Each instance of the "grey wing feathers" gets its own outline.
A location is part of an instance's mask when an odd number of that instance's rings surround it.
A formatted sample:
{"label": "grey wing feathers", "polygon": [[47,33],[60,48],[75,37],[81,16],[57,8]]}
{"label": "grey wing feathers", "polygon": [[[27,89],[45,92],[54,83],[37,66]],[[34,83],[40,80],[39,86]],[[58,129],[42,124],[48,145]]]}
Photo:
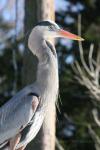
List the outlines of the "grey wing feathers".
{"label": "grey wing feathers", "polygon": [[0,108],[0,143],[2,143],[12,137],[16,135],[19,131],[21,127],[25,127],[31,119],[35,112],[33,111],[32,106],[32,101],[37,98],[37,99],[39,98],[33,95],[29,95],[31,91],[30,92],[27,90],[29,92],[22,91],[22,93],[18,93],[17,96],[16,96],[10,100]]}

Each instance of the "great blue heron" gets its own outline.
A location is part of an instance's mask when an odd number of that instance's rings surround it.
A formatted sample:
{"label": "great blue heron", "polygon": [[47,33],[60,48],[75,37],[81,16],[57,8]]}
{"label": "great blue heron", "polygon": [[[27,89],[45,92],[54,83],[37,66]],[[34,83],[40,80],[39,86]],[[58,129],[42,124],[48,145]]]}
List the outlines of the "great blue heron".
{"label": "great blue heron", "polygon": [[38,59],[38,66],[36,80],[34,83],[26,87],[19,92],[12,98],[7,102],[0,108],[0,148],[8,147],[11,150],[20,149],[20,150],[24,149],[29,142],[35,137],[39,130],[43,122],[47,109],[48,109],[49,101],[56,98],[58,91],[58,68],[56,51],[54,47],[48,40],[48,38],[62,37],[71,39],[76,40],[83,40],[82,38],[76,35],[70,33],[61,29],[57,24],[51,21],[44,21],[39,23],[33,28],[33,29],[30,35],[29,36],[28,42],[28,46],[31,51]]}

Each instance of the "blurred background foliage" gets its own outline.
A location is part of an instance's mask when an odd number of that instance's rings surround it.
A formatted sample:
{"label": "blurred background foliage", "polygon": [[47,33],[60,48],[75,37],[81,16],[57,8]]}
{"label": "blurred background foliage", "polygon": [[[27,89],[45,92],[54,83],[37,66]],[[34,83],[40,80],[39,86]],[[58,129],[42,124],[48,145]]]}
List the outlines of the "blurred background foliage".
{"label": "blurred background foliage", "polygon": [[[89,123],[95,130],[99,137],[100,133],[99,129],[95,123],[93,119],[91,111],[93,107],[94,107],[87,90],[85,87],[80,85],[75,78],[75,75],[71,67],[71,65],[77,58],[80,62],[78,43],[73,41],[63,39],[59,39],[56,43],[56,47],[58,55],[59,64],[60,86],[60,91],[59,102],[60,112],[57,108],[57,130],[56,134],[58,138],[63,146],[65,150],[95,150],[95,145],[88,130]],[[23,63],[23,58],[24,46],[27,34],[28,33],[24,33],[24,0],[8,0],[10,1],[5,0],[1,0],[0,11],[0,106],[11,97],[19,90],[21,89],[22,85],[22,76],[21,78]],[[95,58],[96,53],[99,48],[100,40],[100,0],[56,0],[55,2],[56,18],[56,22],[65,29],[77,34],[78,15],[81,14],[82,16],[82,36],[86,39],[83,43],[85,57],[87,60],[90,43],[94,43],[95,47],[94,56]]]}

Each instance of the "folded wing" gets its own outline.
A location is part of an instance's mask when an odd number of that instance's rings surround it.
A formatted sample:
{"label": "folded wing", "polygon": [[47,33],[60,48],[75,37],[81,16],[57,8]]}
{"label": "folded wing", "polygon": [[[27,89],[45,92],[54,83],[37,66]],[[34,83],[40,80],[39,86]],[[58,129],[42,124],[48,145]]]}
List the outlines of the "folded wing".
{"label": "folded wing", "polygon": [[[37,101],[39,101],[39,99],[34,93],[30,92],[26,92],[25,94],[21,94],[21,93],[17,94],[17,96],[16,96],[10,100],[0,108],[0,144],[6,141],[7,140],[8,140],[12,137],[13,137],[18,133],[19,133],[22,128],[25,128],[30,121],[34,114],[37,108],[37,106],[33,107],[32,108],[32,103]],[[23,93],[25,92],[21,92]]]}

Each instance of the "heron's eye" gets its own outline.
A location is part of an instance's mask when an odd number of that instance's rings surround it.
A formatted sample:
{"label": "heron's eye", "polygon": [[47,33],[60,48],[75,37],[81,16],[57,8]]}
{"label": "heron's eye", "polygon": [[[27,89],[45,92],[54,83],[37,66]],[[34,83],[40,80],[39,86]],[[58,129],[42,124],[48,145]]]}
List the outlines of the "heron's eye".
{"label": "heron's eye", "polygon": [[56,31],[61,29],[53,25],[52,25],[50,26],[49,27],[49,31]]}
{"label": "heron's eye", "polygon": [[54,31],[54,26],[50,25],[52,26],[49,26],[49,30],[52,31]]}

